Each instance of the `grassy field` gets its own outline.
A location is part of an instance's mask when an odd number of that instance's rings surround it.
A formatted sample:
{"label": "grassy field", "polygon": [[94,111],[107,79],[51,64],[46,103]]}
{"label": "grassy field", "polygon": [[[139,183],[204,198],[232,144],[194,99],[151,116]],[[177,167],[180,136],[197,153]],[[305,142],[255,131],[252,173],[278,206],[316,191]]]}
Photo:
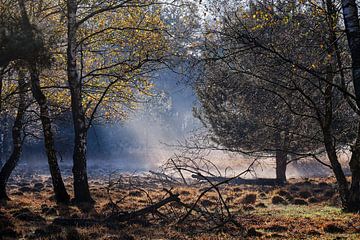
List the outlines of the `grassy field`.
{"label": "grassy field", "polygon": [[[119,224],[115,226],[95,225],[85,227],[69,226],[65,227],[52,224],[53,220],[57,217],[102,219],[113,211],[112,205],[108,203],[110,195],[113,202],[120,200],[118,204],[122,211],[132,211],[142,208],[160,200],[166,195],[160,186],[156,186],[142,182],[141,187],[134,183],[125,187],[117,185],[112,187],[109,195],[106,179],[96,179],[91,181],[91,189],[96,202],[94,209],[90,210],[76,206],[65,206],[57,205],[53,200],[50,181],[47,177],[13,181],[9,186],[9,195],[12,200],[2,204],[0,210],[0,233],[1,239],[256,239],[360,239],[360,215],[341,212],[339,200],[333,179],[329,178],[323,179],[290,180],[289,184],[283,187],[238,186],[228,185],[221,187],[222,196],[235,220],[247,230],[232,224],[226,224],[210,231],[211,223],[200,217],[192,216],[182,223],[177,222],[187,211],[174,202],[158,210],[164,215],[149,216],[143,221]],[[177,186],[172,189],[172,193],[179,193],[181,201],[190,205],[194,203],[200,193],[204,190],[204,186],[193,187],[183,186]],[[198,207],[207,211],[221,216],[220,211],[219,198],[216,191],[209,191],[199,202]],[[71,190],[71,179],[67,178],[66,183]]]}

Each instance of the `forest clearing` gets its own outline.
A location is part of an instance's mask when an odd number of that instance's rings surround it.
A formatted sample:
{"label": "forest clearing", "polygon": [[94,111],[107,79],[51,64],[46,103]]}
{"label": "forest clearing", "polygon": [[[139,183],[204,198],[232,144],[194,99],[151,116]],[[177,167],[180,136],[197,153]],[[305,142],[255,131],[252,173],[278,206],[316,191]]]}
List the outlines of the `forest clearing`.
{"label": "forest clearing", "polygon": [[360,21],[359,0],[57,0],[0,0],[0,239],[225,239],[360,239]]}
{"label": "forest clearing", "polygon": [[[24,176],[20,173],[10,184],[11,190],[9,195],[13,200],[1,208],[1,232],[3,239],[125,239],[266,239],[358,239],[360,232],[360,215],[342,212],[339,197],[336,191],[336,186],[334,178],[290,179],[288,185],[281,187],[225,184],[219,188],[231,212],[233,219],[237,221],[239,225],[235,225],[230,222],[223,224],[219,218],[221,226],[215,226],[214,222],[200,222],[196,213],[180,224],[179,217],[189,210],[175,201],[163,206],[154,212],[140,218],[135,218],[128,222],[86,223],[84,219],[103,220],[114,212],[112,202],[116,202],[121,211],[129,212],[138,210],[164,199],[167,195],[162,182],[151,174],[139,175],[122,174],[123,181],[118,185],[110,186],[108,178],[99,176],[90,181],[90,188],[96,201],[94,207],[90,212],[73,205],[65,206],[54,204],[51,187],[51,181],[48,176],[30,175]],[[193,204],[197,198],[208,185],[187,186],[183,184],[172,185],[171,192],[179,195],[181,202],[189,205]],[[215,190],[211,190],[200,199],[198,207],[210,212],[214,212],[214,218],[226,216],[215,211],[221,206],[219,198]],[[77,224],[66,225],[55,222],[58,218],[75,219],[83,219]],[[64,179],[67,187],[71,188],[71,176]],[[110,201],[108,189],[110,187],[111,201]],[[133,183],[129,183],[128,179],[132,179]]]}

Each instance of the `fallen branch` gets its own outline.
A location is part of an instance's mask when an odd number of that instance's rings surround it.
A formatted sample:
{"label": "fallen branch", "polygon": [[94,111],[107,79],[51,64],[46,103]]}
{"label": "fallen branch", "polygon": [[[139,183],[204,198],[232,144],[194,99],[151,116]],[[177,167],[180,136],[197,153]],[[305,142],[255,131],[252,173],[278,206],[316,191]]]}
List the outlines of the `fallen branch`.
{"label": "fallen branch", "polygon": [[152,171],[150,170],[149,172],[153,175],[157,177],[162,181],[168,184],[179,184],[180,182],[174,178],[166,174],[165,173]]}
{"label": "fallen branch", "polygon": [[[244,185],[260,185],[275,186],[284,185],[284,182],[280,181],[276,179],[266,178],[247,179],[241,178],[234,178],[218,177],[206,176],[207,179],[212,181],[215,182],[222,182],[226,181],[231,184]],[[193,174],[192,177],[193,178],[194,178],[201,181],[205,181],[204,177],[197,174]]]}
{"label": "fallen branch", "polygon": [[70,226],[87,227],[97,225],[107,225],[117,222],[115,223],[129,222],[138,220],[140,217],[144,217],[149,214],[153,213],[157,213],[158,209],[164,206],[169,203],[174,202],[180,202],[179,194],[173,194],[169,191],[167,191],[170,195],[170,196],[154,204],[133,212],[126,212],[113,214],[104,219],[100,220],[87,218],[58,218],[54,219],[53,224],[64,226]]}
{"label": "fallen branch", "polygon": [[157,210],[163,206],[171,202],[180,202],[179,195],[180,194],[170,194],[170,196],[154,204],[139,210],[132,212],[129,213],[112,215],[107,218],[106,221],[111,221],[124,222],[139,218],[140,217],[144,216],[151,213],[156,213]]}

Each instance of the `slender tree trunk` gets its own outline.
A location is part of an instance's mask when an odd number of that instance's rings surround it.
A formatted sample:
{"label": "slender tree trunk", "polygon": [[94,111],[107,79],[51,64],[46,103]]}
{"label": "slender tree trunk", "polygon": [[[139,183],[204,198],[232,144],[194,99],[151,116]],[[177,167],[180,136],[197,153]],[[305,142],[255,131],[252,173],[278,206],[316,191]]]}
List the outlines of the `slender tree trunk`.
{"label": "slender tree trunk", "polygon": [[10,118],[6,113],[2,122],[3,126],[3,157],[4,161],[9,158],[9,156],[11,153],[11,143],[10,139],[12,138],[11,133],[11,125],[13,124],[10,119]]}
{"label": "slender tree trunk", "polygon": [[277,150],[276,153],[276,178],[279,183],[282,184],[286,183],[286,173],[288,156],[286,152],[285,151]]}
{"label": "slender tree trunk", "polygon": [[90,203],[94,202],[90,194],[87,175],[86,157],[87,135],[87,131],[85,114],[82,102],[82,84],[78,74],[77,63],[77,21],[76,17],[77,11],[77,0],[67,0],[68,33],[67,54],[67,64],[68,80],[71,93],[71,102],[73,119],[75,136],[75,142],[73,156],[73,168],[75,201],[78,202]]}
{"label": "slender tree trunk", "polygon": [[333,102],[332,97],[333,91],[333,87],[331,83],[333,80],[333,74],[334,70],[329,66],[327,77],[329,84],[326,84],[325,91],[325,110],[324,119],[320,122],[321,128],[322,126],[323,137],[325,148],[336,179],[337,180],[338,188],[343,207],[346,209],[348,205],[348,193],[349,195],[348,183],[347,181],[341,165],[338,158],[335,144],[333,138],[332,126],[333,118]]}
{"label": "slender tree trunk", "polygon": [[4,146],[4,126],[2,110],[2,102],[3,84],[3,69],[1,69],[0,76],[0,125],[1,123],[0,128],[0,170],[3,164]]}
{"label": "slender tree trunk", "polygon": [[348,202],[347,209],[344,209],[350,212],[360,212],[360,136],[360,123],[359,121],[358,132],[358,137],[353,147],[352,148],[352,155],[349,163],[351,172],[352,174],[351,184],[349,192]]}
{"label": "slender tree trunk", "polygon": [[18,82],[19,90],[19,99],[18,103],[17,113],[12,130],[13,148],[12,153],[0,172],[0,200],[7,200],[9,199],[6,192],[6,187],[8,180],[10,176],[17,164],[20,158],[22,150],[23,141],[22,137],[23,123],[26,107],[26,99],[25,95],[26,89],[26,85],[23,74],[19,73],[19,78]]}
{"label": "slender tree trunk", "polygon": [[348,204],[348,198],[349,190],[348,192],[349,187],[344,173],[341,165],[339,161],[337,156],[336,149],[332,140],[332,135],[330,130],[326,129],[325,128],[323,132],[324,136],[324,142],[326,151],[333,171],[336,179],[337,180],[338,188],[342,204],[345,209],[347,208]]}
{"label": "slender tree trunk", "polygon": [[[355,93],[357,106],[360,108],[360,26],[358,12],[358,8],[356,0],[342,0],[342,7],[346,33],[352,61],[352,74],[353,82]],[[358,129],[358,133],[356,142],[352,150],[352,156],[350,162],[350,167],[352,175],[352,181],[350,191],[349,189],[348,204],[346,210],[354,212],[359,212],[360,210],[360,170],[360,129]]]}
{"label": "slender tree trunk", "polygon": [[60,169],[58,163],[56,154],[54,141],[53,134],[51,126],[51,120],[50,113],[46,97],[43,93],[40,86],[40,81],[39,76],[36,69],[31,69],[31,87],[32,93],[38,104],[40,109],[40,117],[42,124],[46,151],[54,190],[55,194],[55,198],[57,202],[66,204],[70,201],[70,197],[67,192],[62,178]]}
{"label": "slender tree trunk", "polygon": [[[34,62],[29,62],[29,69],[31,80],[31,87],[32,93],[39,106],[40,110],[40,118],[42,123],[45,145],[53,186],[55,194],[55,198],[57,202],[62,203],[68,203],[70,199],[61,176],[61,172],[58,163],[55,148],[54,140],[51,125],[50,111],[48,106],[46,97],[43,93],[40,86],[40,81],[36,61],[34,58]],[[19,5],[22,18],[22,25],[24,32],[28,35],[30,40],[34,39],[34,35],[31,31],[32,27],[29,19],[27,13],[24,0],[18,0]]]}
{"label": "slender tree trunk", "polygon": [[338,158],[335,144],[333,136],[333,132],[332,128],[333,122],[333,93],[334,89],[332,84],[334,81],[335,75],[334,72],[338,71],[335,67],[338,62],[338,64],[342,61],[338,57],[337,45],[336,28],[337,24],[336,15],[337,15],[336,8],[332,0],[326,0],[327,17],[328,33],[327,43],[329,46],[327,49],[327,54],[330,56],[327,62],[327,69],[324,96],[325,107],[324,116],[320,124],[322,128],[324,143],[326,151],[336,179],[337,180],[338,188],[343,208],[346,209],[348,206],[349,186],[344,173],[341,165]]}
{"label": "slender tree trunk", "polygon": [[357,5],[356,0],[342,0],[342,4],[343,16],[345,25],[345,29],[350,50],[352,62],[352,74],[355,91],[357,102],[358,107],[360,107],[360,26],[358,14],[358,9]]}
{"label": "slender tree trunk", "polygon": [[4,148],[4,140],[3,125],[3,120],[1,116],[0,115],[1,120],[0,118],[0,125],[1,123],[0,130],[0,169],[1,169],[3,164]]}
{"label": "slender tree trunk", "polygon": [[[276,137],[275,141],[276,145],[275,159],[276,163],[276,179],[279,184],[285,184],[286,182],[286,173],[288,157],[288,148],[289,136],[288,127],[286,124],[283,126],[286,130],[279,131],[276,133]],[[285,122],[289,123],[291,120],[286,117],[287,121]],[[279,128],[280,130],[280,125]]]}

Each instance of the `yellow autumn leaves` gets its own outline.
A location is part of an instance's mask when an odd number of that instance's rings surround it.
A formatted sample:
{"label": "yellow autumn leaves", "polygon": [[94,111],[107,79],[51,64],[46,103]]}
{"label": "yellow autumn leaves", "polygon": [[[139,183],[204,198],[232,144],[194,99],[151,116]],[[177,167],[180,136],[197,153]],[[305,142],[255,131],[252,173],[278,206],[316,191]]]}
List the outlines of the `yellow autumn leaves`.
{"label": "yellow autumn leaves", "polygon": [[[169,45],[165,37],[166,25],[161,18],[161,7],[149,4],[151,1],[135,1],[128,6],[102,12],[93,16],[79,26],[77,33],[78,45],[78,72],[82,82],[83,102],[87,115],[90,116],[97,107],[98,117],[104,117],[108,119],[125,117],[128,110],[136,108],[138,100],[142,95],[150,95],[153,85],[151,79],[151,69],[155,68],[154,64],[163,58],[169,50]],[[47,47],[51,54],[51,68],[42,70],[41,79],[41,85],[55,111],[61,111],[70,107],[70,95],[67,86],[66,58],[67,24],[65,14],[66,1],[40,0],[42,1],[28,1],[27,5],[32,22],[38,27],[45,36]],[[117,4],[119,1],[106,1],[89,0],[80,2],[78,14],[78,21],[91,12],[95,12],[106,5]],[[11,91],[10,86],[4,85],[6,91]]]}
{"label": "yellow autumn leaves", "polygon": [[[82,64],[82,72],[84,79],[84,91],[87,96],[84,99],[84,106],[88,106],[87,110],[87,114],[91,114],[97,103],[101,100],[102,104],[101,111],[107,119],[116,116],[121,117],[125,117],[128,109],[136,108],[136,101],[140,95],[149,94],[152,86],[148,74],[145,73],[147,65],[153,60],[161,59],[168,50],[167,44],[164,35],[165,26],[160,17],[160,8],[156,9],[148,9],[141,7],[123,8],[96,16],[85,24],[81,29],[80,44]],[[104,91],[107,92],[104,97]]]}

